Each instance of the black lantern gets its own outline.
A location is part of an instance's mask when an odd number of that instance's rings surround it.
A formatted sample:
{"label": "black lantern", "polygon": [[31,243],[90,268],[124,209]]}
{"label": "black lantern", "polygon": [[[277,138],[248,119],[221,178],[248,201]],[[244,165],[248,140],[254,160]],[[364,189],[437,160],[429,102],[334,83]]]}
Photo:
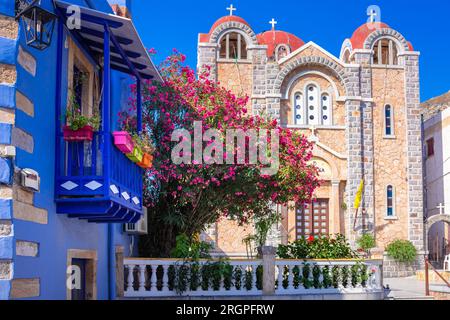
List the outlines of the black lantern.
{"label": "black lantern", "polygon": [[22,24],[26,38],[27,45],[43,51],[50,45],[57,16],[50,12],[39,7],[40,3],[40,0],[29,1],[25,0],[16,0],[16,14],[17,12],[16,20],[22,18]]}

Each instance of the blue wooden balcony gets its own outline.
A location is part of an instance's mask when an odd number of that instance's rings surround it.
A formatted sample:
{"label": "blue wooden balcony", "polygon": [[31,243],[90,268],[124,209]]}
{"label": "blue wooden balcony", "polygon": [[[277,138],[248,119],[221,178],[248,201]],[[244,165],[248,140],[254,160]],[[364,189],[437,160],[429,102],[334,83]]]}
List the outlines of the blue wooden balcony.
{"label": "blue wooden balcony", "polygon": [[[136,222],[142,214],[142,184],[143,170],[129,159],[114,146],[111,139],[106,139],[105,133],[96,133],[92,142],[68,142],[63,140],[63,135],[59,136],[59,142],[63,147],[61,161],[62,166],[57,176],[56,187],[58,213],[63,213],[76,218],[86,219],[92,222]],[[105,174],[105,167],[111,167],[110,175]],[[106,158],[109,152],[110,158]]]}
{"label": "blue wooden balcony", "polygon": [[[61,1],[55,1],[56,10],[59,17],[58,26],[58,45],[56,107],[56,159],[55,198],[58,214],[66,214],[71,217],[98,223],[133,223],[139,220],[143,212],[143,170],[114,146],[112,135],[112,116],[116,111],[111,104],[111,69],[132,75],[136,78],[137,90],[137,131],[140,132],[142,127],[141,112],[141,80],[146,79],[161,80],[159,73],[154,66],[133,25],[130,20],[81,7],[81,29],[69,29],[65,27],[68,16],[68,3]],[[101,126],[99,131],[95,133],[92,141],[65,141],[62,132],[63,120],[67,104],[66,92],[62,84],[68,80],[63,78],[64,34],[71,37],[85,54],[98,63],[96,67],[101,71]],[[103,59],[100,63],[97,57],[100,53]]]}

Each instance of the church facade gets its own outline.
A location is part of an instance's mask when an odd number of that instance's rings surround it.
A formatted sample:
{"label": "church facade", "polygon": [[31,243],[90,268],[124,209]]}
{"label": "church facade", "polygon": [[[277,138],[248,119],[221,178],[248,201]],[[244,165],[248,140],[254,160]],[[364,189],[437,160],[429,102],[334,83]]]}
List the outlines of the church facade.
{"label": "church facade", "polygon": [[[314,143],[313,160],[320,169],[321,186],[316,190],[314,202],[303,204],[291,203],[279,208],[283,218],[275,233],[276,241],[285,243],[305,236],[344,234],[353,244],[363,232],[373,233],[380,253],[394,239],[410,240],[421,253],[424,249],[423,210],[423,185],[420,102],[419,55],[402,34],[383,23],[367,23],[356,29],[352,36],[343,42],[340,56],[336,57],[313,42],[305,42],[295,35],[275,29],[272,19],[272,30],[258,34],[243,18],[231,15],[216,20],[209,32],[198,36],[198,69],[211,68],[211,78],[238,95],[248,95],[253,114],[265,114],[276,119],[288,130],[299,130]],[[241,239],[252,232],[252,227],[237,227],[233,221],[225,220],[218,223],[208,231],[219,253],[234,256],[245,256],[245,246]],[[357,215],[353,204],[362,181],[364,185],[360,210]]]}

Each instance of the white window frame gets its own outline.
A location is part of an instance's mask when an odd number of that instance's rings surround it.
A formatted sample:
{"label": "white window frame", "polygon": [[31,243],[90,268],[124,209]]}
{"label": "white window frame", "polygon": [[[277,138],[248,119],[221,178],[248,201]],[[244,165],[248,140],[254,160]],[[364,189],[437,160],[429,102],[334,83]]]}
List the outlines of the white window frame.
{"label": "white window frame", "polygon": [[[332,95],[330,92],[324,91],[322,92],[321,90],[320,95],[320,101],[321,125],[326,126],[324,127],[333,126],[334,122],[333,121],[333,102]],[[324,124],[325,120],[324,122],[323,115],[324,115],[323,108],[323,97],[326,96],[327,96],[328,100],[328,113],[330,124]]]}
{"label": "white window frame", "polygon": [[[394,185],[392,184],[387,184],[385,188],[385,212],[384,214],[385,220],[398,220],[396,209],[396,189]],[[392,210],[393,212],[392,216],[389,216],[388,213],[388,188],[391,187],[392,187]]]}
{"label": "white window frame", "polygon": [[[384,105],[383,110],[383,137],[386,139],[394,139],[396,138],[395,134],[394,117],[394,108],[392,104],[391,104],[388,103]],[[387,134],[386,131],[387,127],[386,110],[386,109],[389,105],[390,109],[390,113],[391,129],[391,134]]]}
{"label": "white window frame", "polygon": [[[306,115],[305,98],[304,92],[298,91],[296,91],[293,96],[292,101],[292,110],[293,110],[292,114],[293,124],[297,126],[306,125],[307,123]],[[297,95],[301,95],[302,97],[302,106],[301,104],[302,109],[301,116],[302,116],[301,123],[299,124],[296,123],[296,97]]]}
{"label": "white window frame", "polygon": [[[310,81],[304,86],[302,91],[294,91],[291,97],[292,114],[290,117],[293,124],[288,124],[288,127],[296,128],[297,127],[308,127],[312,125],[309,117],[310,113],[309,108],[309,87],[314,86],[317,94],[316,99],[315,106],[317,109],[314,115],[318,117],[318,124],[314,124],[314,126],[324,128],[331,128],[335,127],[334,125],[333,112],[333,92],[330,92],[330,90],[322,90],[319,84],[313,81]],[[296,124],[296,105],[295,100],[297,94],[302,94],[303,98],[303,107],[302,114],[303,120],[301,124]],[[322,99],[324,95],[327,95],[329,101],[328,106],[328,113],[330,124],[324,124],[323,115],[323,101]]]}

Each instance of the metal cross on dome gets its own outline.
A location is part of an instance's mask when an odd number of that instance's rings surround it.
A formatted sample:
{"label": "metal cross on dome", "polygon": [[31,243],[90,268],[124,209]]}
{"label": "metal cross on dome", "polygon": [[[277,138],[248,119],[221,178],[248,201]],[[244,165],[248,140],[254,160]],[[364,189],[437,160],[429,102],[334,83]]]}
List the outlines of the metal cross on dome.
{"label": "metal cross on dome", "polygon": [[273,17],[271,21],[269,21],[269,24],[273,25],[272,26],[272,30],[276,29],[275,28],[275,25],[278,23]]}
{"label": "metal cross on dome", "polygon": [[231,4],[230,7],[226,8],[226,10],[230,11],[230,16],[233,16],[233,11],[234,11],[238,10],[234,7],[233,8],[233,4]]}

